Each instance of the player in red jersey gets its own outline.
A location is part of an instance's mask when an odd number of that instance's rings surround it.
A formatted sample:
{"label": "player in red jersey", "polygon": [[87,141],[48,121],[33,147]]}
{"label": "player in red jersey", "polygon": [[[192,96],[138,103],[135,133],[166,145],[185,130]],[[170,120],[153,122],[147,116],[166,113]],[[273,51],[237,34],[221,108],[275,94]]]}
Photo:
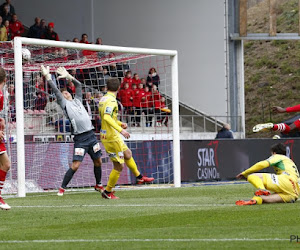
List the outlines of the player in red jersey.
{"label": "player in red jersey", "polygon": [[[270,123],[258,124],[253,127],[253,132],[267,131],[271,130],[275,131],[279,131],[285,134],[287,134],[292,131],[300,130],[300,118],[290,125],[288,125],[284,123],[276,124]],[[275,113],[283,113],[287,112],[288,113],[295,112],[299,112],[300,110],[300,104],[292,107],[283,108],[278,106],[272,108]]]}
{"label": "player in red jersey", "polygon": [[[3,199],[1,195],[1,191],[2,191],[7,173],[10,168],[10,161],[8,156],[6,152],[5,142],[4,141],[4,136],[5,120],[2,118],[0,118],[0,209],[7,210],[11,208]],[[4,104],[4,98],[2,90],[6,82],[6,74],[5,70],[1,67],[0,68],[0,112],[3,108]]]}

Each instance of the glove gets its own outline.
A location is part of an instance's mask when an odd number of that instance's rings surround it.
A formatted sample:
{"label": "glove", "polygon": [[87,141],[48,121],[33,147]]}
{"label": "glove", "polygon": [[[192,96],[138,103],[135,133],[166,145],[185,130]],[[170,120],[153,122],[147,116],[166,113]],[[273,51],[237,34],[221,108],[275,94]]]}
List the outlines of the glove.
{"label": "glove", "polygon": [[56,72],[61,76],[56,77],[58,78],[57,79],[65,78],[72,81],[74,78],[74,77],[69,74],[67,70],[63,67],[59,67]]}
{"label": "glove", "polygon": [[52,79],[51,76],[50,72],[49,71],[49,66],[45,67],[43,66],[45,65],[41,65],[41,72],[42,74],[46,79],[48,81]]}

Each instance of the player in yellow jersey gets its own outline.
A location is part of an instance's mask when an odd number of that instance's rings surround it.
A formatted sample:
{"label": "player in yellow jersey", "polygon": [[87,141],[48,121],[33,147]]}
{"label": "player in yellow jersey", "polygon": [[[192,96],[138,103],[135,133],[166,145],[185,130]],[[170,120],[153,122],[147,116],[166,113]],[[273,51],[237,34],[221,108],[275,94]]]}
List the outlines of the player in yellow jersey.
{"label": "player in yellow jersey", "polygon": [[[236,205],[252,205],[266,203],[294,203],[298,199],[299,193],[299,173],[297,167],[293,161],[286,156],[286,147],[283,143],[279,143],[271,147],[271,152],[272,156],[265,160],[259,162],[243,172],[237,175],[237,179],[247,179],[257,190],[254,197],[250,200],[240,200],[236,201]],[[253,173],[268,167],[272,166],[277,174],[261,173]]]}
{"label": "player in yellow jersey", "polygon": [[125,163],[129,169],[133,172],[137,179],[137,183],[140,184],[152,182],[155,178],[150,178],[141,175],[133,158],[131,150],[127,146],[124,142],[120,134],[124,136],[127,140],[131,135],[126,131],[127,125],[126,123],[123,123],[117,119],[118,111],[118,106],[116,98],[117,93],[120,87],[120,83],[118,78],[112,78],[107,81],[107,89],[108,91],[106,95],[102,97],[99,103],[99,110],[101,118],[101,128],[100,135],[101,141],[105,148],[105,149],[113,163],[114,167],[111,172],[109,178],[107,185],[105,189],[102,193],[102,197],[108,199],[118,199],[111,190],[115,187]]}

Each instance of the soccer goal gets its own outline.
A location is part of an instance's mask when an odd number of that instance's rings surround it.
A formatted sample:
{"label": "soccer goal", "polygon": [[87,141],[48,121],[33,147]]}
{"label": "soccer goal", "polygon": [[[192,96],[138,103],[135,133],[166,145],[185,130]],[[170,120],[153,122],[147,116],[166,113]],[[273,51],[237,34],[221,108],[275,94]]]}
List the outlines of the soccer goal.
{"label": "soccer goal", "polygon": [[[7,150],[12,163],[3,192],[7,194],[16,194],[20,197],[24,197],[29,192],[39,192],[58,189],[65,173],[72,161],[73,151],[73,137],[70,132],[70,123],[61,110],[57,107],[55,96],[40,72],[40,65],[49,66],[53,81],[60,88],[65,88],[71,93],[75,92],[72,82],[57,80],[56,69],[62,65],[82,83],[84,104],[88,111],[98,137],[101,127],[101,121],[98,114],[98,102],[105,93],[105,81],[111,77],[118,77],[122,83],[123,90],[119,92],[119,114],[122,121],[128,123],[131,137],[126,143],[133,153],[141,173],[155,178],[154,186],[164,184],[177,187],[181,186],[180,163],[179,115],[178,88],[178,66],[177,51],[152,49],[122,47],[64,42],[16,37],[13,42],[1,43],[1,65],[7,72],[8,77],[6,87],[6,107],[3,111],[6,121]],[[69,185],[73,189],[95,186],[93,163],[87,154],[85,158]],[[106,184],[113,165],[101,144],[103,153],[102,160],[102,184]],[[135,184],[135,179],[128,168],[124,168],[117,185],[130,185]],[[127,96],[126,91],[127,85],[133,89],[132,96]],[[147,85],[151,89],[136,91],[141,88],[140,81],[143,87]],[[141,95],[142,91],[151,93]],[[134,79],[130,79],[130,71]]]}

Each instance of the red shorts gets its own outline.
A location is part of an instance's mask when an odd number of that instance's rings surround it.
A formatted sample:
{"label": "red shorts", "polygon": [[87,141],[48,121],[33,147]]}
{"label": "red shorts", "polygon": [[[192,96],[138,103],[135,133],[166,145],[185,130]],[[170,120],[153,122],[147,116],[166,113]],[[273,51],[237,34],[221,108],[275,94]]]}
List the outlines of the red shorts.
{"label": "red shorts", "polygon": [[294,123],[295,125],[298,129],[299,131],[300,129],[300,118],[298,121],[297,119]]}
{"label": "red shorts", "polygon": [[6,150],[5,144],[6,143],[2,142],[0,144],[0,154],[2,154],[7,151]]}

